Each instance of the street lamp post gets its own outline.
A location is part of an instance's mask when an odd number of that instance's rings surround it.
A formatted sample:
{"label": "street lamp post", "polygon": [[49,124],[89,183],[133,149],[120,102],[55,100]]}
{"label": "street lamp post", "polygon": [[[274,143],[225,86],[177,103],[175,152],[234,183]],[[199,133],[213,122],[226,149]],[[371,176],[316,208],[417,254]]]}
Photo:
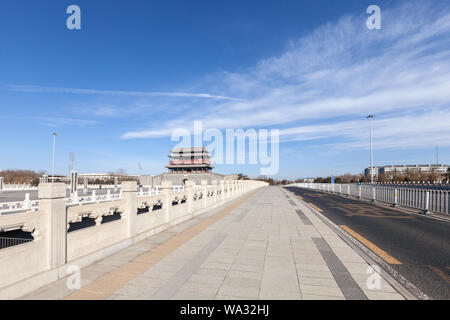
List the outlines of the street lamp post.
{"label": "street lamp post", "polygon": [[373,164],[373,159],[372,142],[372,120],[374,117],[374,115],[368,115],[367,118],[369,119],[370,133],[370,159],[371,177],[371,184],[373,184],[373,178],[374,174],[373,169],[374,171]]}
{"label": "street lamp post", "polygon": [[55,150],[56,136],[57,134],[56,133],[52,133],[53,137],[53,144],[52,161],[52,183],[54,183],[54,172],[55,156]]}

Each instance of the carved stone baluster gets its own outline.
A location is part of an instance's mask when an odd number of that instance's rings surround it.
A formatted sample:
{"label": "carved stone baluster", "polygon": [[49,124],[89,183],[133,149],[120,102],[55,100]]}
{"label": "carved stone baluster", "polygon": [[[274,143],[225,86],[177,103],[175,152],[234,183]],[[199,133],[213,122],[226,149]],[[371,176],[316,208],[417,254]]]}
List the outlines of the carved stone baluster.
{"label": "carved stone baluster", "polygon": [[96,226],[97,226],[101,225],[103,218],[103,216],[98,216],[95,220]]}

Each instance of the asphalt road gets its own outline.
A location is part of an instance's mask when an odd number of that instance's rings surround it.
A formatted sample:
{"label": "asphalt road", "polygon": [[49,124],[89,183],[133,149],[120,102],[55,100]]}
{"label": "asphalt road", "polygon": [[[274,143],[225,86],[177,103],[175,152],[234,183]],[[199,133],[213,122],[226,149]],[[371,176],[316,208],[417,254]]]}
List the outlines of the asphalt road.
{"label": "asphalt road", "polygon": [[398,209],[375,205],[371,203],[351,198],[292,187],[286,188],[298,195],[307,203],[319,209],[324,216],[354,236],[360,237],[359,241],[370,240],[369,249],[388,262],[391,267],[419,289],[431,299],[450,299],[450,222],[442,221]]}

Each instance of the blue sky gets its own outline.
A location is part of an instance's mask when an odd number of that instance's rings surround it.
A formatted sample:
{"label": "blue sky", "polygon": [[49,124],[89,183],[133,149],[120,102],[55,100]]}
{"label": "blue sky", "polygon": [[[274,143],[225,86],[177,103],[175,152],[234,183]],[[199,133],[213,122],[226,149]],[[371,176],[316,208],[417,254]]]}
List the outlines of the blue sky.
{"label": "blue sky", "polygon": [[[277,178],[289,178],[361,172],[369,163],[367,114],[374,113],[374,165],[395,164],[434,163],[437,144],[441,163],[450,163],[450,6],[448,1],[283,1],[102,1],[28,1],[16,0],[0,2],[0,151],[0,169],[18,168],[50,171],[51,165],[52,132],[57,131],[56,173],[67,173],[69,164],[69,152],[75,152],[75,168],[81,172],[104,172],[124,168],[130,173],[137,175],[139,162],[144,173],[155,174],[163,172],[169,150],[176,144],[169,139],[172,131],[178,128],[192,129],[194,120],[202,120],[206,128],[280,129],[280,168]],[[375,3],[381,8],[382,30],[368,30],[366,7]],[[72,4],[81,6],[82,30],[68,30],[66,8]],[[252,176],[259,175],[259,165],[217,165],[216,171],[224,173],[243,172]]]}

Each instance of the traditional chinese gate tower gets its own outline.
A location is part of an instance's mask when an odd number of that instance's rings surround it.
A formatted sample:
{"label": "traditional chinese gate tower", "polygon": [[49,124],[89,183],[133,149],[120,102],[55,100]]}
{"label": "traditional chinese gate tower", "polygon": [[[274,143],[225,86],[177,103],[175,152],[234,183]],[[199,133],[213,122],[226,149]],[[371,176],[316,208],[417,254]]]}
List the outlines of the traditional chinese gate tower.
{"label": "traditional chinese gate tower", "polygon": [[169,156],[169,165],[165,167],[169,169],[169,173],[210,173],[214,167],[211,165],[209,152],[207,151],[205,147],[195,147],[191,148],[179,148],[172,150]]}

